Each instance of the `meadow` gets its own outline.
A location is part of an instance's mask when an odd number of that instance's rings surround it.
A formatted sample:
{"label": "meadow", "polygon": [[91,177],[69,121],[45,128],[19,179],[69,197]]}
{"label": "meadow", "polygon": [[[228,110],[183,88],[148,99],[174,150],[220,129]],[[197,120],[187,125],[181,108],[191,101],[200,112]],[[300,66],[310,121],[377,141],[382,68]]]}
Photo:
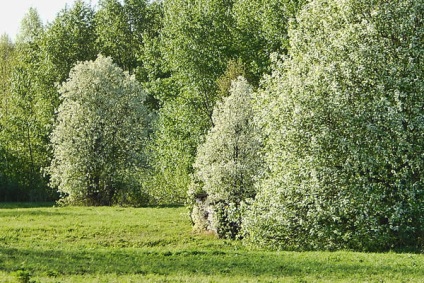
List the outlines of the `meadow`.
{"label": "meadow", "polygon": [[236,241],[217,239],[213,235],[193,234],[187,209],[183,207],[124,208],[120,207],[54,207],[50,204],[42,205],[20,204],[0,204],[0,283],[6,283],[111,282],[286,282],[424,282],[424,255],[417,253],[361,253],[348,251],[328,252],[298,252],[251,250]]}

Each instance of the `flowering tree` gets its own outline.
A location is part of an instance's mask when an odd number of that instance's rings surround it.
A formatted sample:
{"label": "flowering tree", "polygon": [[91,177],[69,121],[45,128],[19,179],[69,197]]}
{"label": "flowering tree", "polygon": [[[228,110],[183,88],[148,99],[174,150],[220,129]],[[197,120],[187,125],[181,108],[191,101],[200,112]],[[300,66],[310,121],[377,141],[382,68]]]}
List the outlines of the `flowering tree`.
{"label": "flowering tree", "polygon": [[[247,199],[255,196],[254,182],[259,170],[260,164],[258,156],[259,144],[253,122],[252,89],[244,78],[240,77],[234,81],[230,90],[230,96],[217,103],[213,113],[213,127],[207,135],[204,143],[199,146],[195,164],[194,182],[191,193],[193,198],[198,200],[193,213],[193,217],[196,227],[214,230],[221,236],[236,237],[240,227],[240,215],[238,210],[241,203]],[[205,211],[211,215],[204,216]]]}
{"label": "flowering tree", "polygon": [[71,71],[69,79],[59,89],[62,101],[58,110],[57,121],[51,137],[54,156],[49,169],[51,176],[51,185],[56,188],[71,202],[80,202],[90,204],[111,204],[115,196],[122,193],[128,185],[127,180],[128,174],[142,165],[143,160],[142,153],[143,145],[146,134],[148,114],[143,104],[145,95],[137,81],[114,64],[110,58],[99,56],[97,60],[79,63]]}
{"label": "flowering tree", "polygon": [[273,74],[267,79],[260,103],[267,113],[259,119],[265,134],[266,162],[270,172],[261,183],[261,189],[252,207],[243,221],[249,241],[255,245],[288,249],[332,249],[385,250],[394,248],[423,246],[424,220],[424,143],[423,134],[424,108],[423,57],[424,53],[423,2],[410,0],[389,1],[343,0],[320,1],[316,0],[305,6],[298,18],[298,25],[290,31],[291,45],[290,59],[283,64],[277,63]]}

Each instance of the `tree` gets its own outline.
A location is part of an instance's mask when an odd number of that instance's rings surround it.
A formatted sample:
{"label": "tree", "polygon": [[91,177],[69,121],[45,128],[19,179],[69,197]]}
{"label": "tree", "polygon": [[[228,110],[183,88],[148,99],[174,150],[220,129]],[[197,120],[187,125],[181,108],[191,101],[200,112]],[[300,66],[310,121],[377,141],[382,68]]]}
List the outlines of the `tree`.
{"label": "tree", "polygon": [[0,113],[0,119],[7,115],[8,110],[8,99],[10,95],[10,79],[14,63],[15,57],[15,46],[12,42],[7,34],[0,35],[0,96],[1,100],[0,101],[0,106],[2,111]]}
{"label": "tree", "polygon": [[7,146],[8,138],[5,132],[5,128],[7,125],[7,118],[10,113],[11,86],[10,81],[13,67],[15,60],[15,52],[16,54],[15,46],[12,42],[7,34],[0,35],[0,194],[2,197],[0,201],[5,201],[9,200],[11,194],[13,194],[11,187],[11,183],[15,183],[17,181],[12,179],[10,168],[10,155]]}
{"label": "tree", "polygon": [[[103,0],[99,2],[100,7],[95,16],[97,40],[97,46],[102,54],[112,57],[115,63],[125,70],[132,72],[136,66],[137,62],[137,53],[141,45],[136,43],[129,17],[126,13],[125,8],[118,0]],[[143,11],[139,11],[141,14]]]}
{"label": "tree", "polygon": [[45,28],[41,25],[41,20],[35,10],[31,9],[23,20],[21,29],[16,46],[18,54],[12,73],[11,84],[10,114],[7,121],[5,131],[7,138],[8,152],[10,156],[9,168],[18,181],[15,190],[19,201],[43,201],[58,198],[48,186],[49,179],[43,172],[43,168],[47,167],[51,158],[51,154],[49,150],[49,136],[51,132],[54,119],[55,110],[59,104],[59,96],[55,84],[63,81],[67,78],[70,68],[79,60],[84,60],[94,57],[96,53],[92,49],[93,45],[92,10],[81,1],[77,1],[70,10],[64,9],[52,23]]}
{"label": "tree", "polygon": [[98,53],[96,45],[96,36],[95,29],[94,12],[92,8],[82,0],[77,0],[71,8],[66,8],[61,11],[52,23],[47,29],[43,37],[42,48],[42,53],[45,57],[45,60],[50,62],[53,68],[50,72],[53,77],[52,88],[54,82],[64,82],[67,78],[71,68],[78,62],[95,59]]}
{"label": "tree", "polygon": [[47,181],[43,176],[41,168],[47,165],[48,155],[48,137],[54,106],[49,91],[47,91],[44,78],[49,67],[41,58],[40,49],[40,40],[43,34],[43,28],[36,10],[30,9],[22,21],[22,27],[16,44],[15,57],[9,76],[9,93],[7,97],[7,109],[3,118],[4,125],[2,133],[7,155],[7,162],[8,178],[13,189],[9,190],[14,201],[30,201],[51,200],[51,195],[47,186]]}
{"label": "tree", "polygon": [[148,94],[147,103],[151,109],[157,111],[160,107],[160,103],[164,103],[167,99],[174,96],[176,92],[173,88],[174,80],[171,76],[169,67],[166,63],[163,54],[163,46],[160,33],[163,27],[163,3],[155,1],[151,3],[147,6],[147,10],[145,22],[135,16],[135,7],[130,3],[135,1],[128,1],[126,8],[131,18],[138,19],[133,21],[137,27],[137,35],[143,27],[141,36],[143,44],[142,44],[138,58],[138,64],[136,72],[137,79],[142,82]]}
{"label": "tree", "polygon": [[161,6],[162,2],[142,0],[124,0],[124,9],[130,25],[131,30],[134,36],[134,41],[139,45],[143,44],[144,38],[144,33],[147,31],[156,30],[155,23],[157,17],[155,8]]}
{"label": "tree", "polygon": [[[213,113],[213,127],[206,136],[205,142],[199,146],[194,166],[195,170],[191,194],[194,205],[192,216],[196,228],[211,230],[224,237],[236,237],[239,231],[241,223],[239,210],[242,203],[247,199],[252,198],[256,195],[255,185],[255,178],[260,174],[261,160],[258,154],[260,145],[253,120],[253,109],[251,104],[253,91],[251,87],[244,78],[240,77],[232,83],[229,97],[225,97],[222,102],[218,102]],[[209,212],[208,216],[204,218],[205,212]]]}
{"label": "tree", "polygon": [[396,248],[422,248],[424,228],[423,154],[424,146],[422,137],[424,110],[423,83],[423,50],[424,34],[423,23],[424,3],[408,0],[392,1],[338,0],[326,1],[316,0],[305,6],[298,18],[298,25],[289,32],[291,43],[290,59],[283,64],[277,63],[271,76],[267,79],[259,101],[263,111],[257,115],[262,128],[268,174],[260,183],[261,187],[253,205],[243,220],[244,230],[248,236],[248,242],[258,246],[289,249],[333,249],[386,250]]}
{"label": "tree", "polygon": [[43,33],[44,27],[40,17],[37,10],[36,9],[31,7],[28,11],[27,13],[21,21],[19,34],[17,36],[16,40],[17,44],[23,44],[33,42]]}
{"label": "tree", "polygon": [[191,0],[169,0],[164,2],[164,26],[161,33],[162,33],[164,47],[164,55],[172,73],[177,76],[185,85],[195,88],[193,95],[197,95],[196,99],[200,100],[201,105],[210,117],[215,103],[214,97],[216,89],[215,81],[225,70],[228,61],[234,53],[232,46],[231,28],[233,25],[233,19],[231,13],[233,2],[232,0],[195,1]]}
{"label": "tree", "polygon": [[187,196],[187,191],[191,181],[190,176],[192,169],[193,160],[196,153],[197,145],[201,143],[201,137],[200,133],[207,127],[203,118],[201,110],[188,103],[186,97],[179,97],[174,100],[166,102],[161,109],[155,122],[153,128],[154,132],[151,140],[149,143],[149,152],[150,158],[149,163],[152,168],[151,177],[148,183],[149,190],[156,203],[169,203],[178,204],[185,203]]}
{"label": "tree", "polygon": [[53,149],[53,159],[49,168],[51,176],[51,187],[57,187],[60,193],[71,203],[100,204],[112,204],[117,198],[124,198],[132,189],[134,184],[128,183],[128,174],[142,167],[144,163],[142,152],[147,129],[148,114],[143,104],[145,95],[135,78],[124,72],[108,58],[100,56],[96,60],[79,63],[70,72],[69,80],[61,85],[59,89],[62,102],[58,111],[56,124],[51,136],[51,141]]}
{"label": "tree", "polygon": [[[154,184],[177,184],[174,191],[179,193],[178,200],[185,200],[197,146],[202,140],[203,136],[211,126],[211,116],[217,97],[217,89],[216,80],[225,70],[228,61],[232,54],[230,34],[229,30],[232,20],[231,13],[232,1],[214,1],[170,0],[164,2],[164,14],[163,27],[160,33],[160,56],[163,56],[166,68],[160,68],[150,65],[163,74],[170,75],[171,79],[161,79],[159,84],[151,84],[150,87],[164,87],[166,95],[158,94],[161,107],[158,112],[157,131],[154,135],[152,143],[154,147],[152,163]],[[151,50],[146,50],[144,56],[157,55]],[[157,42],[151,41],[153,48]],[[169,144],[179,144],[171,148]],[[173,169],[177,169],[178,174],[174,173]]]}
{"label": "tree", "polygon": [[[229,92],[225,87],[227,79],[236,79],[230,76],[231,69],[244,76],[254,87],[258,86],[262,74],[267,71],[270,64],[269,55],[276,51],[286,52],[288,47],[286,30],[289,22],[304,1],[266,0],[262,1],[226,0],[222,1],[167,0],[163,2],[163,27],[160,32],[160,36],[149,41],[142,53],[143,58],[164,58],[153,62],[164,62],[164,64],[144,64],[143,75],[148,76],[150,68],[156,73],[169,75],[171,79],[166,78],[158,80],[148,86],[163,107],[159,109],[159,123],[167,123],[159,125],[161,135],[154,135],[154,143],[159,154],[154,156],[171,157],[160,160],[153,160],[153,169],[156,180],[162,177],[163,183],[169,182],[187,185],[190,179],[188,175],[174,173],[180,179],[168,179],[173,173],[167,170],[174,167],[182,168],[188,165],[182,172],[193,173],[193,164],[198,144],[203,141],[203,137],[212,126],[212,114],[216,101]],[[170,148],[168,143],[177,141],[184,150],[184,158],[181,157],[182,152],[176,152],[176,148]],[[181,124],[182,120],[191,122],[193,116],[198,126]],[[171,117],[172,113],[191,119]],[[179,111],[168,111],[172,107],[179,107]],[[181,134],[173,135],[177,126]],[[181,112],[194,110],[191,114]],[[184,160],[185,164],[179,164],[180,160]],[[167,171],[167,177],[162,173]],[[184,191],[183,187],[178,191]],[[164,92],[159,91],[163,88]]]}
{"label": "tree", "polygon": [[251,82],[257,85],[264,74],[269,72],[271,63],[270,59],[270,55],[275,52],[282,54],[287,54],[289,47],[288,29],[290,21],[294,21],[297,14],[306,1],[304,0],[238,0],[234,2],[233,13],[235,22],[232,31],[235,49],[239,57],[245,64]]}

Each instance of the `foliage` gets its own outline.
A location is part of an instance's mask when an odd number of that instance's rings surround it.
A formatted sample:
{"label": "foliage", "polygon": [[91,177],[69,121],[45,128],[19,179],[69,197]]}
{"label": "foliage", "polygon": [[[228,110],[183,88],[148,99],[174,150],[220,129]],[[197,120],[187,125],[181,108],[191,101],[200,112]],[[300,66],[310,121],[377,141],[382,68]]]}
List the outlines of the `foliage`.
{"label": "foliage", "polygon": [[239,57],[245,63],[250,83],[257,85],[264,74],[269,72],[270,63],[270,55],[275,52],[281,54],[286,54],[290,45],[287,30],[288,30],[289,22],[294,20],[298,12],[306,1],[304,0],[236,0],[234,4],[233,11],[235,23],[232,28],[232,32],[235,48]]}
{"label": "foliage", "polygon": [[[139,46],[135,41],[131,24],[124,5],[119,0],[103,0],[99,2],[100,8],[95,15],[97,40],[96,42],[96,46],[103,55],[112,57],[115,63],[126,71],[131,71],[137,66],[136,53]],[[140,9],[139,14],[144,13]]]}
{"label": "foliage", "polygon": [[178,91],[175,85],[175,81],[171,76],[169,68],[166,63],[163,53],[163,46],[160,33],[163,26],[163,15],[164,11],[162,2],[156,2],[156,1],[147,6],[147,14],[149,17],[148,27],[142,32],[143,43],[140,50],[138,58],[138,66],[136,72],[137,79],[142,82],[143,86],[148,94],[146,102],[150,109],[157,111],[163,104],[167,100],[171,97],[174,97]]}
{"label": "foliage", "polygon": [[202,114],[201,110],[188,103],[186,97],[178,97],[177,99],[165,103],[158,114],[158,118],[154,125],[154,134],[149,146],[150,164],[153,168],[153,172],[148,185],[150,194],[152,195],[157,203],[185,203],[187,196],[187,189],[190,183],[190,175],[192,172],[192,165],[197,146],[200,142],[199,137],[208,124],[202,121]]}
{"label": "foliage", "polygon": [[[53,197],[47,186],[47,182],[40,169],[47,165],[48,159],[47,149],[48,143],[48,135],[55,102],[46,86],[44,78],[48,72],[50,65],[43,61],[40,49],[40,39],[43,34],[40,18],[35,10],[30,10],[23,20],[24,26],[18,38],[22,39],[14,46],[14,57],[6,71],[8,77],[7,82],[8,90],[4,97],[5,107],[3,118],[3,129],[2,133],[6,155],[5,165],[7,169],[6,177],[6,188],[5,198],[11,200],[28,200],[37,201],[49,199]],[[29,27],[38,27],[30,32]]]}
{"label": "foliage", "polygon": [[[224,98],[222,102],[218,102],[213,113],[213,127],[206,136],[204,143],[199,146],[194,166],[194,182],[191,194],[193,201],[200,196],[212,207],[211,212],[216,219],[211,220],[210,229],[215,231],[221,236],[228,236],[234,238],[237,234],[241,223],[237,213],[235,218],[230,216],[230,210],[238,210],[241,203],[249,198],[253,198],[256,194],[254,186],[256,176],[260,174],[260,167],[261,161],[258,155],[260,144],[256,135],[256,130],[253,124],[253,110],[251,104],[253,90],[244,78],[240,77],[234,81],[230,90],[230,96]],[[196,209],[193,218],[195,225],[200,226],[204,220]]]}
{"label": "foliage", "polygon": [[397,253],[380,254],[347,252],[276,252],[253,250],[248,250],[238,242],[218,239],[207,235],[197,235],[192,233],[186,209],[182,207],[166,208],[78,207],[40,207],[36,205],[22,207],[0,204],[0,263],[0,282],[15,282],[17,272],[31,273],[31,280],[48,283],[59,282],[183,282],[389,282],[422,282],[424,278],[424,258],[423,254]]}
{"label": "foliage", "polygon": [[10,184],[17,181],[15,180],[11,180],[9,165],[10,154],[7,148],[8,138],[5,134],[5,128],[7,125],[7,118],[10,112],[9,107],[11,95],[11,83],[10,85],[11,73],[15,58],[15,47],[8,36],[4,34],[0,36],[0,195],[4,196],[0,199],[4,201],[10,196]]}
{"label": "foliage", "polygon": [[[269,64],[268,56],[272,51],[286,50],[279,38],[286,37],[286,29],[288,18],[293,16],[299,3],[268,1],[262,17],[254,20],[260,24],[253,26],[249,26],[251,16],[258,11],[247,1],[217,1],[169,0],[163,2],[163,25],[159,36],[150,42],[150,48],[143,53],[146,59],[146,66],[155,73],[172,77],[171,81],[168,77],[149,82],[149,89],[153,91],[160,104],[158,126],[161,132],[154,135],[153,164],[153,174],[157,184],[171,183],[186,184],[192,169],[197,147],[212,125],[212,114],[216,101],[228,93],[228,80],[236,79],[231,75],[244,75],[256,85]],[[172,117],[167,105],[181,109],[172,113],[185,117],[195,117],[196,125],[181,124],[182,121],[193,121],[176,117]],[[178,152],[167,146],[170,142],[167,138],[176,139],[183,152]],[[168,168],[179,168],[178,178],[170,179],[171,174],[164,174]],[[184,152],[188,153],[181,159],[166,158],[156,161],[155,157],[180,156]],[[262,37],[257,38],[257,34],[267,34],[268,41],[264,41]],[[176,126],[181,134],[174,136]],[[256,1],[257,7],[262,7],[261,1]],[[272,19],[265,23],[267,17],[272,15]],[[281,34],[274,40],[277,30]],[[169,119],[180,124],[168,123]],[[185,131],[194,128],[198,130],[189,132]],[[191,113],[182,113],[182,111],[194,111]],[[279,8],[273,13],[275,7]]]}
{"label": "foliage", "polygon": [[[170,187],[174,186],[180,200],[185,200],[197,146],[202,140],[203,136],[211,126],[211,116],[216,99],[217,86],[215,81],[224,71],[227,63],[232,53],[231,38],[228,37],[232,19],[231,10],[232,1],[214,1],[170,0],[163,3],[163,26],[160,32],[160,43],[159,56],[163,58],[165,68],[155,68],[173,79],[161,79],[159,84],[149,85],[152,87],[159,86],[164,88],[164,92],[155,91],[162,107],[158,112],[157,131],[153,137],[152,168],[153,179],[157,190],[162,190],[163,186]],[[154,55],[150,52],[144,55]]]}
{"label": "foliage", "polygon": [[238,60],[229,60],[225,71],[217,80],[216,83],[218,88],[217,93],[218,100],[219,99],[221,99],[230,95],[230,91],[233,81],[237,80],[240,76],[245,78],[248,80],[246,77],[246,68],[242,61],[240,59]]}
{"label": "foliage", "polygon": [[164,22],[162,32],[164,48],[164,55],[172,73],[174,74],[195,92],[193,93],[198,95],[197,99],[201,99],[207,109],[211,114],[214,104],[213,96],[216,89],[215,81],[217,77],[221,75],[225,69],[227,62],[233,53],[230,34],[230,29],[232,25],[231,9],[233,0],[192,1],[194,0],[169,0],[164,2]]}
{"label": "foliage", "polygon": [[77,60],[82,60],[93,56],[92,10],[81,1],[77,1],[71,10],[66,9],[61,12],[51,25],[44,27],[36,10],[31,8],[22,21],[20,33],[17,37],[16,49],[17,51],[10,78],[11,84],[10,96],[8,100],[9,113],[6,118],[4,134],[7,148],[9,177],[18,181],[9,182],[9,188],[14,200],[45,200],[57,197],[47,187],[48,179],[43,175],[42,168],[47,166],[51,157],[49,150],[49,135],[51,131],[54,118],[54,112],[59,103],[59,96],[56,89],[55,84],[66,79],[70,69]]}
{"label": "foliage", "polygon": [[49,171],[51,175],[51,186],[56,187],[71,202],[79,202],[91,204],[110,204],[114,201],[114,197],[129,193],[131,188],[134,184],[127,184],[129,173],[143,166],[142,150],[147,129],[148,114],[143,104],[145,95],[137,81],[114,64],[110,58],[106,58],[100,55],[96,61],[83,62],[75,66],[71,71],[69,80],[61,85],[59,90],[62,102],[58,110],[57,121],[51,137],[51,141],[53,149],[53,158]]}
{"label": "foliage", "polygon": [[266,81],[258,103],[263,111],[258,119],[264,134],[266,162],[270,172],[261,184],[261,190],[252,208],[243,221],[250,242],[257,246],[300,250],[317,249],[386,250],[401,247],[423,247],[424,220],[423,159],[423,95],[424,85],[421,79],[423,75],[423,20],[424,6],[421,2],[406,0],[392,2],[380,1],[346,0],[342,1],[313,1],[303,9],[298,18],[298,26],[290,31],[291,45],[290,60],[277,65],[273,74]]}
{"label": "foliage", "polygon": [[[77,0],[71,8],[66,8],[61,11],[52,23],[48,27],[43,38],[42,49],[46,57],[45,60],[50,62],[54,68],[51,71],[54,78],[53,82],[64,82],[67,78],[71,69],[77,62],[95,59],[98,53],[96,43],[96,37],[94,16],[94,12],[92,8],[82,0]],[[55,87],[52,83],[51,87]]]}
{"label": "foliage", "polygon": [[34,42],[42,33],[44,29],[44,27],[40,17],[37,10],[36,9],[31,7],[28,11],[27,13],[21,21],[19,34],[17,35],[16,42],[18,44],[22,44]]}
{"label": "foliage", "polygon": [[[136,10],[146,6],[145,1],[126,1],[126,6],[120,10],[121,14],[117,15],[113,13],[105,14],[103,10],[95,13],[93,9],[82,1],[77,1],[72,7],[63,9],[51,24],[43,27],[42,22],[36,10],[31,8],[28,13],[22,21],[21,31],[17,38],[16,48],[18,53],[17,58],[12,65],[13,77],[9,71],[8,75],[12,77],[11,92],[7,99],[10,111],[8,117],[3,123],[7,126],[2,133],[4,137],[2,156],[7,156],[8,180],[8,191],[12,193],[15,200],[26,200],[47,199],[40,192],[46,189],[48,180],[46,176],[42,176],[42,168],[48,165],[51,155],[48,150],[50,133],[55,116],[54,112],[59,105],[59,95],[55,84],[65,81],[69,74],[70,69],[79,61],[94,59],[97,54],[97,50],[108,51],[116,50],[122,58],[126,54],[130,54],[131,58],[123,59],[127,69],[134,68],[137,63],[137,51],[140,47],[141,33],[140,27],[148,27],[152,19],[140,10],[137,15]],[[129,27],[125,30],[131,34],[121,38],[118,33],[123,31],[122,24],[114,34],[112,28],[120,23],[119,19]],[[113,36],[114,43],[118,38],[117,45],[107,49],[99,42],[105,43],[101,39],[108,39],[105,35]],[[132,179],[140,182],[139,177],[141,173],[137,171],[130,174]],[[118,47],[129,45],[133,49],[125,54]],[[97,26],[95,19],[106,19]],[[14,177],[17,181],[12,181]]]}

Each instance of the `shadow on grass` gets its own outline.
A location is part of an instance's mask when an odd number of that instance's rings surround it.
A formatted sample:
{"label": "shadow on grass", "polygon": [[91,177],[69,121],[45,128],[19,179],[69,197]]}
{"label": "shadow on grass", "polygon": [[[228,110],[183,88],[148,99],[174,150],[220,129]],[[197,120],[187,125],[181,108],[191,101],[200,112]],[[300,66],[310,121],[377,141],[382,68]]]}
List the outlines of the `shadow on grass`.
{"label": "shadow on grass", "polygon": [[182,250],[178,251],[159,251],[140,249],[70,251],[55,251],[29,250],[6,248],[0,248],[0,270],[11,272],[23,268],[37,274],[42,274],[50,276],[61,275],[83,275],[106,274],[150,274],[170,276],[185,275],[207,275],[242,276],[252,276],[266,275],[283,277],[288,276],[303,276],[316,275],[339,278],[354,277],[360,274],[368,274],[372,275],[387,274],[400,277],[406,274],[420,277],[424,277],[424,269],[420,269],[413,265],[394,268],[390,263],[381,263],[371,266],[362,260],[346,261],[336,261],[313,256],[303,257],[295,253],[238,252],[234,251],[227,252],[217,251]]}
{"label": "shadow on grass", "polygon": [[70,214],[69,213],[57,211],[49,211],[36,209],[30,208],[32,209],[26,209],[24,208],[21,210],[4,209],[4,210],[0,209],[0,217],[13,217],[15,218],[32,216],[33,217],[40,217],[45,216],[50,217],[67,216]]}
{"label": "shadow on grass", "polygon": [[181,208],[185,206],[184,204],[163,204],[159,205],[148,205],[144,207],[151,208]]}
{"label": "shadow on grass", "polygon": [[15,202],[17,203],[9,202],[3,202],[5,203],[0,202],[0,209],[8,209],[27,208],[43,208],[56,206],[54,205],[57,203],[53,202]]}
{"label": "shadow on grass", "polygon": [[[0,202],[0,209],[7,209],[28,208],[45,208],[57,206],[57,202]],[[184,207],[184,204],[166,204],[158,205],[153,204],[149,205],[145,205],[138,207],[134,207],[137,208],[179,208]],[[120,207],[124,208],[133,207],[131,206],[110,206],[119,208]],[[102,207],[100,206],[87,206],[87,208],[92,207],[90,208]]]}

